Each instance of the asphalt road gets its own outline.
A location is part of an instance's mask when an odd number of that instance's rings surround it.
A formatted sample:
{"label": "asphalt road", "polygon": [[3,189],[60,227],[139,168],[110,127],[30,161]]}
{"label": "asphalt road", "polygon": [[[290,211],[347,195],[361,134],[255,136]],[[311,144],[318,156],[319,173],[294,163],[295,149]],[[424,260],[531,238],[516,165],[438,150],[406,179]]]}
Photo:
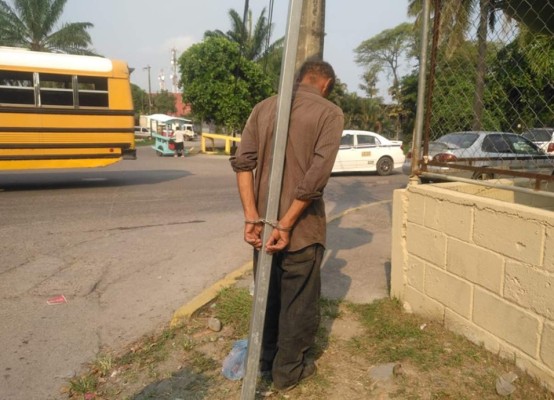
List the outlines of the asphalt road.
{"label": "asphalt road", "polygon": [[[233,173],[225,156],[197,155],[185,158],[157,157],[150,148],[139,148],[138,160],[122,162],[102,169],[8,172],[0,173],[0,336],[3,350],[0,354],[0,400],[39,400],[63,398],[58,389],[87,362],[94,360],[99,351],[120,348],[134,340],[167,324],[175,310],[209,286],[248,261],[252,252],[242,241],[242,215]],[[332,176],[325,193],[328,215],[335,215],[351,207],[392,198],[392,190],[406,185],[407,178],[399,173],[386,177],[369,174]],[[48,301],[62,294],[68,302],[49,306]]]}

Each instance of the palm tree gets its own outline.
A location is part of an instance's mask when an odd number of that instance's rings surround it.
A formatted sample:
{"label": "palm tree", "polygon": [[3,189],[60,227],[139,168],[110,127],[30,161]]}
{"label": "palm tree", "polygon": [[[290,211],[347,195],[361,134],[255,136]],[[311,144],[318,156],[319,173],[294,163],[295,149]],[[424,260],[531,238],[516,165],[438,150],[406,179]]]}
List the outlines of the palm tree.
{"label": "palm tree", "polygon": [[248,12],[248,21],[243,21],[241,17],[237,11],[233,9],[229,10],[229,14],[231,21],[232,28],[225,33],[220,30],[210,31],[205,31],[204,38],[215,36],[220,37],[224,37],[238,44],[243,50],[242,54],[247,59],[253,61],[259,61],[274,51],[281,47],[283,43],[283,39],[278,40],[272,44],[268,45],[272,27],[272,24],[268,22],[265,16],[266,9],[264,7],[254,27],[252,27],[252,13],[250,9]]}
{"label": "palm tree", "polygon": [[13,9],[5,0],[0,0],[0,46],[22,47],[37,51],[92,55],[96,53],[90,48],[91,38],[87,30],[93,27],[92,23],[84,22],[68,23],[62,24],[61,28],[55,31],[56,25],[62,14],[67,0],[13,0]]}
{"label": "palm tree", "polygon": [[[501,0],[437,0],[432,4],[440,6],[441,17],[439,27],[439,45],[444,47],[446,56],[449,57],[464,43],[467,33],[472,26],[470,18],[477,7],[479,11],[479,21],[477,29],[477,44],[478,52],[476,78],[476,87],[473,110],[474,117],[472,129],[477,130],[482,129],[482,120],[484,104],[484,83],[486,72],[486,66],[485,62],[487,47],[487,39],[488,25],[493,30],[496,19],[496,11],[500,9],[503,3]],[[408,8],[408,15],[420,18],[423,6],[423,0],[410,0]]]}

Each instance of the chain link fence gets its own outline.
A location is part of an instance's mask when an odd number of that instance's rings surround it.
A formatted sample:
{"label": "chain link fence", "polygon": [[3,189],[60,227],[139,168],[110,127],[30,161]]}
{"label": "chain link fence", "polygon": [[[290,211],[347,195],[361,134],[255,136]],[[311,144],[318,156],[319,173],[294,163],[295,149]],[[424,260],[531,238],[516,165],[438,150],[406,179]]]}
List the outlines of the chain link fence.
{"label": "chain link fence", "polygon": [[434,0],[429,2],[428,21],[430,35],[422,34],[422,43],[429,43],[421,53],[426,65],[426,78],[425,95],[419,105],[425,110],[420,118],[420,139],[416,130],[413,149],[408,158],[412,157],[411,172],[425,181],[474,179],[487,184],[524,187],[551,196],[554,192],[554,2],[547,0],[475,0],[471,1]]}

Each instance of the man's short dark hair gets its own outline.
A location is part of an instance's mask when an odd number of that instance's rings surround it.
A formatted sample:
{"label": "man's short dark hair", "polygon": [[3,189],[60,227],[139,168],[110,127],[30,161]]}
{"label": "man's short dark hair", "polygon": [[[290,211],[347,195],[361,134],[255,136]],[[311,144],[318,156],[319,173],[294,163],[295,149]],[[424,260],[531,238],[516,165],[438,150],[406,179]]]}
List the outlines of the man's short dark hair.
{"label": "man's short dark hair", "polygon": [[328,88],[328,93],[332,92],[335,83],[336,77],[334,70],[330,64],[324,61],[309,60],[304,63],[301,67],[299,72],[297,81],[300,82],[307,75],[321,76],[327,79],[332,79]]}

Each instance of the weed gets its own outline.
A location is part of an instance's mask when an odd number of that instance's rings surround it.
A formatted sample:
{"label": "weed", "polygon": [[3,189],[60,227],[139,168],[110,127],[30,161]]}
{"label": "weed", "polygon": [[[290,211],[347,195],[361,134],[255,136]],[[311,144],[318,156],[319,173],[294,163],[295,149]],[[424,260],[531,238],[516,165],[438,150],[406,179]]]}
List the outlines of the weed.
{"label": "weed", "polygon": [[186,352],[191,351],[195,346],[194,340],[189,336],[187,335],[185,335],[181,341],[181,345],[182,349]]}
{"label": "weed", "polygon": [[101,355],[98,357],[94,363],[95,368],[101,376],[106,376],[113,367],[114,363],[114,360],[112,355],[107,354],[105,355]]}
{"label": "weed", "polygon": [[88,374],[82,376],[76,377],[70,380],[69,385],[69,389],[70,393],[77,394],[81,394],[83,395],[87,393],[91,393],[95,392],[98,384],[97,378],[92,374]]}

